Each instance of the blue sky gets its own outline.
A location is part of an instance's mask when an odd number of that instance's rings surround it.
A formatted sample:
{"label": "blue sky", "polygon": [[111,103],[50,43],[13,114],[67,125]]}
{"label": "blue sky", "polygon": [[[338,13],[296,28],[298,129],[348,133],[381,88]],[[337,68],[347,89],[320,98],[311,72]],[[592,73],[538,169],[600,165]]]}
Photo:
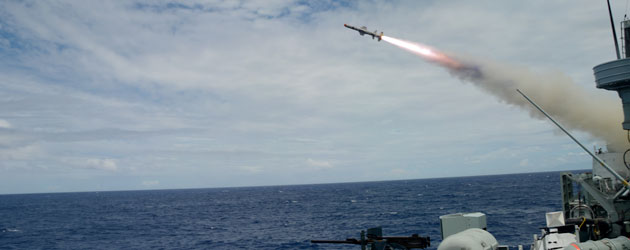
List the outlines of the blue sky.
{"label": "blue sky", "polygon": [[[605,4],[588,1],[533,1],[160,1],[2,1],[0,5],[0,193],[17,193],[246,186],[404,179],[546,171],[590,168],[590,159],[564,135],[559,134],[548,121],[532,118],[529,113],[453,76],[445,70],[386,43],[373,41],[342,27],[344,23],[376,29],[394,37],[427,44],[452,54],[485,59],[535,72],[559,72],[588,93],[617,102],[615,93],[594,89],[592,67],[615,58]],[[603,145],[603,140],[577,130],[576,135],[590,145]],[[620,2],[612,6],[618,21],[624,16],[625,4]]]}

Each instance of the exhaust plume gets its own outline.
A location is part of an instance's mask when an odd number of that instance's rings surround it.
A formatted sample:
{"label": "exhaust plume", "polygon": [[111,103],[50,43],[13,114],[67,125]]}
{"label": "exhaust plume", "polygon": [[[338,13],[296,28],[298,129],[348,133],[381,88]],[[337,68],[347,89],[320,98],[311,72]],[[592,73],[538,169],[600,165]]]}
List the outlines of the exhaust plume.
{"label": "exhaust plume", "polygon": [[531,116],[538,119],[547,119],[517,93],[515,89],[521,89],[551,115],[569,129],[586,132],[596,138],[604,140],[609,144],[609,148],[623,149],[628,147],[626,132],[622,129],[623,111],[619,101],[604,97],[590,94],[581,87],[577,85],[565,74],[558,72],[537,73],[517,66],[472,59],[457,59],[424,45],[383,36],[382,40],[409,51],[445,68],[453,75],[465,81],[470,82],[484,91],[491,94],[507,104],[514,105],[528,111]]}

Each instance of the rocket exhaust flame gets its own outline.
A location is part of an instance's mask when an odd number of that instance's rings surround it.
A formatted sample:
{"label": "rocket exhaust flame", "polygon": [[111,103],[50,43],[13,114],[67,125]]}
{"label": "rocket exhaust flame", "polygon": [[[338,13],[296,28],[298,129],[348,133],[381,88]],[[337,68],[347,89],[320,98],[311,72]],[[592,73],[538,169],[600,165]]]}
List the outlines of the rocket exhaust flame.
{"label": "rocket exhaust flame", "polygon": [[386,36],[382,36],[382,40],[420,56],[430,61],[438,63],[448,67],[454,67],[459,64],[445,55],[436,50],[424,45],[390,37]]}
{"label": "rocket exhaust flame", "polygon": [[452,57],[427,46],[386,36],[381,36],[384,41],[401,48],[448,69],[451,74],[465,81],[470,82],[484,91],[493,95],[508,104],[517,106],[528,111],[532,117],[539,119],[546,118],[515,93],[514,89],[523,89],[551,114],[563,123],[570,129],[576,129],[588,133],[596,138],[605,140],[612,148],[627,148],[626,133],[619,125],[623,118],[623,112],[617,101],[604,96],[596,96],[589,93],[575,83],[567,76],[559,72],[535,73],[521,67],[500,63],[471,59],[464,60]]}
{"label": "rocket exhaust flame", "polygon": [[438,64],[451,70],[460,72],[462,76],[466,75],[468,79],[469,78],[479,78],[481,73],[476,65],[465,64],[456,60],[437,50],[428,46],[417,43],[407,41],[386,36],[382,36],[382,40],[387,42],[400,48],[404,49],[422,57],[426,60]]}
{"label": "rocket exhaust flame", "polygon": [[431,49],[426,46],[421,45],[416,43],[409,42],[402,40],[386,36],[383,36],[382,39],[383,40],[399,47],[405,49],[422,56],[429,58],[433,58],[437,56],[438,55],[431,50]]}

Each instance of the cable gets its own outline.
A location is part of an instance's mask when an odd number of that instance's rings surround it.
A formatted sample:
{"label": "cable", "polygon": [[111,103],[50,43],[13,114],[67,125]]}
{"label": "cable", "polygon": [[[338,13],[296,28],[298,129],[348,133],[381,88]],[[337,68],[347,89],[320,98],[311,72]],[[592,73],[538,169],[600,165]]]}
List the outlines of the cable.
{"label": "cable", "polygon": [[584,224],[586,222],[586,218],[584,217],[582,217],[583,219],[582,223],[579,225],[579,229],[581,229],[581,228]]}
{"label": "cable", "polygon": [[630,167],[626,159],[626,155],[627,155],[629,151],[630,153],[630,149],[629,149],[625,151],[623,155],[623,159],[625,167],[629,170],[630,170]]}
{"label": "cable", "polygon": [[[626,156],[630,150],[630,149],[629,149],[625,151],[623,157],[624,165],[629,171],[630,169],[630,167],[627,160],[626,161]],[[627,137],[629,144],[630,142],[630,130],[627,130]]]}
{"label": "cable", "polygon": [[[625,151],[623,157],[624,165],[629,171],[630,169],[630,167],[626,159],[626,156],[630,150],[630,149],[629,149]],[[628,131],[627,136],[628,141],[630,144],[630,130],[626,130]]]}

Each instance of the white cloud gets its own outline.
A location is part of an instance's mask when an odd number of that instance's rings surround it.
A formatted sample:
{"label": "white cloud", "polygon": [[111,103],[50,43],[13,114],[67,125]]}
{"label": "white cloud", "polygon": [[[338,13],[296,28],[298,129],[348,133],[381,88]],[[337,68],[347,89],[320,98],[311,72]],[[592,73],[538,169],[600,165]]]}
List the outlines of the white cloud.
{"label": "white cloud", "polygon": [[117,171],[118,167],[115,160],[113,159],[99,159],[93,158],[95,159],[87,159],[86,158],[84,167],[89,168],[102,170],[109,171]]}
{"label": "white cloud", "polygon": [[141,184],[146,187],[152,187],[156,186],[160,184],[159,180],[145,180],[144,182],[143,180]]}
{"label": "white cloud", "polygon": [[527,159],[522,159],[519,164],[519,166],[524,167],[528,166],[529,164],[529,160]]}
{"label": "white cloud", "polygon": [[6,164],[12,160],[18,160],[20,161],[32,159],[32,158],[41,153],[41,148],[37,145],[33,144],[33,145],[20,146],[16,147],[6,148],[0,148],[0,159],[5,161],[3,165],[9,165],[11,164]]}
{"label": "white cloud", "polygon": [[[211,1],[169,9],[160,3],[90,2],[0,2],[0,27],[9,34],[1,39],[0,83],[0,127],[0,142],[2,165],[33,169],[44,164],[52,169],[97,169],[108,171],[132,170],[135,175],[177,179],[172,187],[189,187],[200,172],[213,177],[204,185],[284,184],[294,176],[311,173],[309,182],[376,180],[395,166],[416,166],[424,171],[406,168],[406,179],[465,174],[488,174],[504,171],[501,167],[517,165],[523,159],[538,159],[553,171],[556,156],[574,152],[574,147],[562,147],[565,137],[554,135],[548,122],[532,121],[527,113],[499,102],[471,85],[462,83],[444,71],[386,43],[373,41],[344,28],[342,24],[364,25],[398,38],[426,43],[448,52],[468,54],[535,69],[557,68],[594,91],[618,99],[614,94],[592,88],[592,66],[612,58],[605,5],[583,0],[569,5],[540,1],[457,1],[357,2],[345,7],[335,3],[286,1],[263,2]],[[99,178],[99,171],[75,171],[85,178]],[[366,174],[348,179],[341,177],[347,170]],[[332,174],[318,176],[313,169],[328,169]],[[270,177],[259,178],[261,174],[241,176],[245,173],[262,173],[263,167]],[[533,166],[518,166],[508,171],[527,171]],[[470,172],[458,171],[452,166],[460,166]],[[564,11],[550,13],[560,5]]]}
{"label": "white cloud", "polygon": [[408,173],[408,171],[404,169],[398,168],[394,168],[396,169],[391,169],[390,172],[392,174],[397,175],[401,176],[399,175],[404,175]]}
{"label": "white cloud", "polygon": [[263,167],[259,166],[242,166],[238,168],[248,173],[259,173],[263,171],[264,169]]}
{"label": "white cloud", "polygon": [[320,169],[329,169],[333,168],[333,164],[332,164],[328,161],[320,160],[316,160],[309,158],[306,161],[309,166],[314,167]]}
{"label": "white cloud", "polygon": [[1,119],[0,120],[0,129],[3,128],[12,128],[12,126],[8,121]]}

